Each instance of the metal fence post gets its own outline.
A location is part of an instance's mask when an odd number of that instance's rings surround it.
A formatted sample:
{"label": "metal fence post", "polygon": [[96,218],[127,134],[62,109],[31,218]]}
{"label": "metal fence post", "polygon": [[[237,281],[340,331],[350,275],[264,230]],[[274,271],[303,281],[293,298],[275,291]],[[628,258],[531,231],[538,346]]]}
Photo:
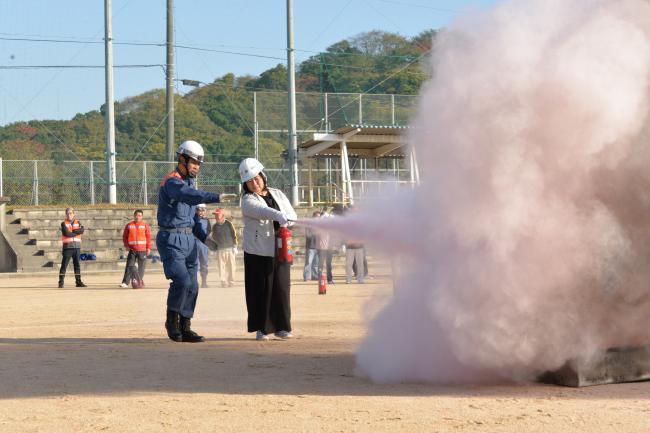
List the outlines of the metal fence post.
{"label": "metal fence post", "polygon": [[325,129],[326,133],[330,133],[329,120],[328,100],[328,93],[324,93],[324,101],[325,121]]}
{"label": "metal fence post", "polygon": [[395,101],[394,94],[391,94],[391,119],[392,125],[395,125]]}
{"label": "metal fence post", "polygon": [[143,196],[143,201],[144,205],[148,205],[148,196],[147,175],[147,165],[146,161],[143,161],[142,178],[142,187],[144,198]]}
{"label": "metal fence post", "polygon": [[34,159],[33,169],[33,173],[32,194],[32,202],[35,206],[39,206],[38,187],[38,161]]}
{"label": "metal fence post", "polygon": [[358,118],[359,116],[358,122],[360,125],[363,124],[363,114],[362,109],[363,111],[362,104],[362,94],[359,94],[359,101],[358,114]]}
{"label": "metal fence post", "polygon": [[91,160],[89,165],[89,169],[90,191],[90,195],[91,205],[95,205],[95,195],[94,174],[94,161]]}
{"label": "metal fence post", "polygon": [[257,92],[253,92],[253,114],[254,136],[254,153],[255,159],[259,159],[259,125],[257,119]]}

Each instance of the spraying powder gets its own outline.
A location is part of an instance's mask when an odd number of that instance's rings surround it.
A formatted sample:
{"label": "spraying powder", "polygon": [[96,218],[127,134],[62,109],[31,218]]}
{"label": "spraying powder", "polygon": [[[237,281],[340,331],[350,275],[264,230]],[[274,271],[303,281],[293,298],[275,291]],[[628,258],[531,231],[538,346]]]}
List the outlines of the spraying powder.
{"label": "spraying powder", "polygon": [[594,359],[608,348],[650,343],[650,147],[648,143],[648,75],[650,71],[650,4],[643,0],[511,0],[491,10],[464,17],[438,36],[430,64],[434,78],[424,86],[410,137],[419,159],[421,186],[383,203],[375,200],[348,219],[323,223],[338,231],[378,242],[378,249],[402,253],[401,273],[393,298],[373,320],[358,353],[358,370],[376,382],[423,381],[442,383],[503,379],[530,380],[543,371],[559,368],[567,359]]}

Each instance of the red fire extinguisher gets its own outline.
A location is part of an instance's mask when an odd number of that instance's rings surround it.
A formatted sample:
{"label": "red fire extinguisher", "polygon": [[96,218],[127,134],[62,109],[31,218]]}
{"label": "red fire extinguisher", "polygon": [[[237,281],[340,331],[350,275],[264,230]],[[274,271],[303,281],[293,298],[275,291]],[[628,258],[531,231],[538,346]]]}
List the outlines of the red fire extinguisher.
{"label": "red fire extinguisher", "polygon": [[280,227],[277,233],[276,239],[277,243],[277,260],[281,263],[287,263],[291,264],[293,257],[292,236],[292,232],[286,227]]}
{"label": "red fire extinguisher", "polygon": [[321,272],[319,279],[318,292],[319,295],[325,295],[327,290],[327,280],[325,272]]}

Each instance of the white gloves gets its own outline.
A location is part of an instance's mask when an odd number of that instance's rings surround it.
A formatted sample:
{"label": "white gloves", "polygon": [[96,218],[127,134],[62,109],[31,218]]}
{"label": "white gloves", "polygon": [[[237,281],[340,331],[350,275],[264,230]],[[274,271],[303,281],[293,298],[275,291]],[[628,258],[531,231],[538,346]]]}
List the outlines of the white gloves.
{"label": "white gloves", "polygon": [[236,199],[239,196],[236,194],[226,193],[222,193],[220,194],[219,195],[219,200],[220,202],[232,200]]}
{"label": "white gloves", "polygon": [[238,249],[235,245],[232,250],[234,255],[237,255],[238,251]]}

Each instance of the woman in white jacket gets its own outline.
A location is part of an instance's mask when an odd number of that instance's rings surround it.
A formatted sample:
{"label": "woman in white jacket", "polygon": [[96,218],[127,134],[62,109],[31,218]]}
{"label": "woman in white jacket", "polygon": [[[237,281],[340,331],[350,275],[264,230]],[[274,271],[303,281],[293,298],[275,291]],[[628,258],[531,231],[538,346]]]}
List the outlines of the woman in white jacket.
{"label": "woman in white jacket", "polygon": [[290,220],[295,220],[297,216],[285,194],[280,190],[268,187],[263,165],[257,159],[247,158],[240,163],[239,170],[243,188],[241,206],[244,223],[243,244],[245,272],[245,290],[248,315],[248,332],[256,332],[256,340],[268,340],[268,335],[273,333],[277,337],[285,339],[292,337],[290,301],[290,264],[276,262],[276,232],[280,226],[287,226]]}

